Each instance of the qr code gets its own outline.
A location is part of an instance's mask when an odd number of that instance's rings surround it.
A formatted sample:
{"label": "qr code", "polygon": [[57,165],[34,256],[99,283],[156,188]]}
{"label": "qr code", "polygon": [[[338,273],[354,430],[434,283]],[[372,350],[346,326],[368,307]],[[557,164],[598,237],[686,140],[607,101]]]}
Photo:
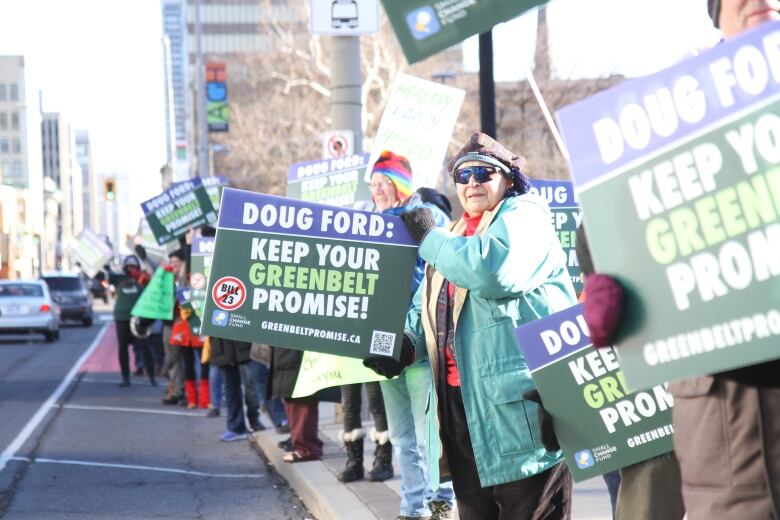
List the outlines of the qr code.
{"label": "qr code", "polygon": [[369,353],[381,355],[392,356],[396,334],[387,332],[377,331],[373,331]]}

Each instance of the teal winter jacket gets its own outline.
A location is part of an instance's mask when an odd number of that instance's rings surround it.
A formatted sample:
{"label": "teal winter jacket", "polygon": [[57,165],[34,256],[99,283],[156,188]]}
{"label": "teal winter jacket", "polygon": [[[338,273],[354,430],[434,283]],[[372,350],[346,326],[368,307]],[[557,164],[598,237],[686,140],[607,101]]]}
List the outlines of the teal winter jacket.
{"label": "teal winter jacket", "polygon": [[[440,429],[437,398],[446,382],[439,379],[440,359],[436,342],[436,304],[441,290],[447,280],[456,285],[454,308],[454,343],[466,416],[482,487],[491,486],[526,478],[545,471],[563,460],[561,453],[547,453],[541,442],[536,405],[522,399],[523,393],[534,387],[525,359],[515,339],[514,327],[569,307],[577,303],[566,265],[566,258],[552,225],[550,211],[545,201],[531,193],[503,200],[493,211],[484,213],[474,236],[464,238],[465,224],[463,220],[451,225],[449,230],[438,228],[431,230],[420,245],[419,254],[428,264],[423,282],[416,293],[406,323],[406,334],[415,346],[418,360],[423,356],[429,358],[435,382],[428,409],[428,441],[436,440],[435,435],[446,438],[447,432]],[[437,442],[428,442],[430,471],[433,486],[448,470]]]}

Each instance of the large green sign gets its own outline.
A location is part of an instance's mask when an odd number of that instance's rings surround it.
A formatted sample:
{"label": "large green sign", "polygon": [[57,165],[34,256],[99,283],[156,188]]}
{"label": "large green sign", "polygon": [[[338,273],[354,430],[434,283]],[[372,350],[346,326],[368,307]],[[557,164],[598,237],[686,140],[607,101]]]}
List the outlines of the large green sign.
{"label": "large green sign", "polygon": [[174,289],[174,274],[161,268],[157,268],[148,284],[146,286],[133,307],[131,311],[131,315],[149,319],[172,320],[175,300]]}
{"label": "large green sign", "polygon": [[516,334],[546,410],[552,415],[556,435],[563,450],[574,480],[581,481],[673,450],[672,397],[661,384],[641,393],[627,390],[616,352],[612,348],[596,349],[592,347],[582,313],[583,306],[579,305],[516,328]]}
{"label": "large green sign", "polygon": [[780,356],[780,115],[780,23],[771,23],[738,38],[725,41],[710,51],[653,76],[629,82],[559,112],[558,117],[570,152],[572,173],[579,190],[595,268],[618,279],[626,289],[625,313],[617,344],[628,382],[635,388],[757,363]]}
{"label": "large green sign", "polygon": [[203,334],[231,339],[269,344],[279,347],[322,352],[360,358],[376,355],[399,357],[416,249],[400,218],[224,188],[202,327]]}
{"label": "large green sign", "polygon": [[414,63],[460,42],[471,36],[488,31],[495,25],[517,17],[527,10],[545,3],[545,0],[382,0],[385,10],[409,63]]}
{"label": "large green sign", "polygon": [[142,207],[148,223],[158,244],[162,245],[178,237],[186,234],[189,229],[196,228],[216,221],[217,215],[205,186],[200,178],[198,177],[185,181],[176,183],[159,195],[142,203]]}

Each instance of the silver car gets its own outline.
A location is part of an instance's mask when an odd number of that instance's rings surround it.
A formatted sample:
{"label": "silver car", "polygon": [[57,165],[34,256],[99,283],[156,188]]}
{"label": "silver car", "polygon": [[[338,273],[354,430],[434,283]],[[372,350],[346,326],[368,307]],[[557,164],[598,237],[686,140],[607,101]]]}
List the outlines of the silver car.
{"label": "silver car", "polygon": [[0,280],[0,334],[11,334],[40,333],[44,335],[47,342],[51,342],[59,338],[60,318],[60,308],[52,299],[46,284],[43,280]]}

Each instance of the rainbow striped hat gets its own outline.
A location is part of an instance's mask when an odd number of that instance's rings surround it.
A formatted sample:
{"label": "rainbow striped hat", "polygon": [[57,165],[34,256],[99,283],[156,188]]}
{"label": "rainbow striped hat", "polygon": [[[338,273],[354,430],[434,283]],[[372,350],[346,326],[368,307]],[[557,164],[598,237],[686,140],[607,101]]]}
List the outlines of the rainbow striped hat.
{"label": "rainbow striped hat", "polygon": [[389,178],[393,183],[397,191],[399,200],[403,201],[413,194],[412,177],[412,170],[408,159],[385,149],[380,155],[373,167],[371,174],[380,173]]}

